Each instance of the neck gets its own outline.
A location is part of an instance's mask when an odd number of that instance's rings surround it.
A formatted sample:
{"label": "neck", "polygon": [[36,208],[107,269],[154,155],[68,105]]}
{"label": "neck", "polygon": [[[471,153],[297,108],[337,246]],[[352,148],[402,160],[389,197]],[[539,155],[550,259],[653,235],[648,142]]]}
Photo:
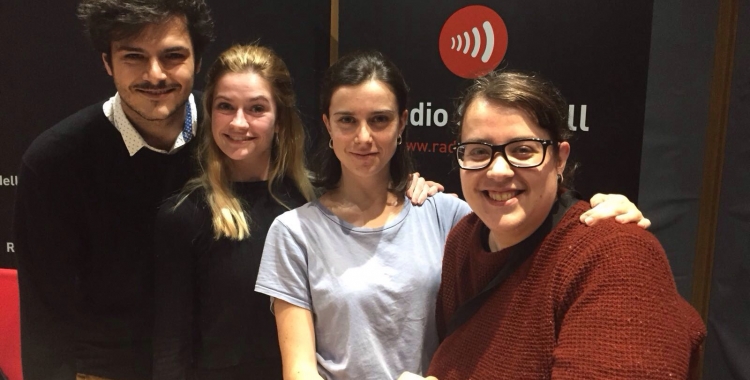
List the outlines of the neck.
{"label": "neck", "polygon": [[389,191],[390,175],[387,170],[380,174],[367,177],[356,177],[342,169],[342,173],[339,185],[335,192],[339,198],[344,199],[352,203],[364,205],[372,205],[385,206],[395,200],[396,196]]}
{"label": "neck", "polygon": [[491,231],[488,237],[488,245],[490,249],[490,252],[495,252],[499,251],[503,249],[496,241],[494,237],[492,232]]}
{"label": "neck", "polygon": [[149,146],[163,150],[169,150],[183,129],[185,120],[185,111],[186,103],[175,110],[175,112],[165,119],[159,120],[149,120],[144,118],[132,109],[124,102],[122,102],[122,108],[125,115],[137,131]]}
{"label": "neck", "polygon": [[262,157],[255,157],[239,161],[230,160],[229,165],[230,174],[229,176],[232,182],[252,182],[268,180],[270,167],[270,152],[266,152]]}
{"label": "neck", "polygon": [[521,238],[518,236],[507,237],[501,236],[490,230],[490,233],[488,239],[488,244],[491,252],[496,252],[508,248],[517,244],[526,239],[529,235],[524,236]]}
{"label": "neck", "polygon": [[342,172],[342,177],[337,188],[327,192],[320,198],[321,202],[337,216],[356,226],[373,227],[380,227],[384,225],[390,220],[396,217],[403,207],[404,201],[402,197],[392,193],[388,190],[388,175],[384,178],[354,178]]}

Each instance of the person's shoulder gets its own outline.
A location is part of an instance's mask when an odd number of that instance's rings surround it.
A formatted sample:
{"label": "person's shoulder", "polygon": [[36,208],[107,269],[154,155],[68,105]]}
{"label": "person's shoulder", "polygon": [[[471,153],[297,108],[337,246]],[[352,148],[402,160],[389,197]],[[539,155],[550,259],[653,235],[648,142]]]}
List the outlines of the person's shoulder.
{"label": "person's shoulder", "polygon": [[295,235],[300,237],[313,235],[320,231],[322,226],[325,224],[327,217],[325,213],[320,207],[317,200],[304,204],[294,209],[287,211],[276,217],[270,229],[278,232],[282,230],[287,234]]}
{"label": "person's shoulder", "polygon": [[103,126],[110,122],[104,114],[102,107],[103,101],[82,109],[64,119],[40,134],[32,143],[23,155],[23,162],[29,166],[52,165],[63,162],[72,157],[83,153],[90,142],[102,141],[97,135],[107,130]]}
{"label": "person's shoulder", "polygon": [[592,227],[580,222],[579,216],[591,208],[586,201],[578,201],[567,211],[563,219],[560,223],[567,232],[567,235],[575,236],[577,240],[593,243],[604,240],[615,240],[619,237],[627,236],[637,240],[641,240],[649,244],[659,244],[655,236],[648,231],[639,227],[634,223],[623,224],[618,222],[613,218],[604,219],[598,222]]}
{"label": "person's shoulder", "polygon": [[466,208],[468,211],[468,206],[465,201],[462,200],[456,196],[451,195],[439,192],[429,197],[425,200],[425,203],[421,206],[430,205],[437,209],[445,209]]}
{"label": "person's shoulder", "polygon": [[303,204],[298,207],[283,213],[276,218],[276,222],[282,223],[289,226],[294,225],[300,225],[305,222],[318,220],[322,215],[321,211],[315,204],[316,201],[312,201]]}
{"label": "person's shoulder", "polygon": [[205,190],[201,187],[198,187],[190,189],[185,189],[169,197],[162,202],[160,209],[171,213],[178,213],[192,212],[192,210],[205,209],[207,206],[205,195]]}
{"label": "person's shoulder", "polygon": [[444,193],[445,192],[439,192],[430,197],[428,197],[428,199],[432,199],[437,202],[445,203],[450,204],[459,204],[464,203],[466,202],[462,200],[456,196]]}
{"label": "person's shoulder", "polygon": [[656,237],[649,232],[639,227],[635,223],[621,224],[613,218],[602,220],[592,226],[588,226],[579,221],[579,216],[590,208],[586,202],[578,202],[570,208],[558,226],[552,232],[555,236],[549,241],[556,241],[559,249],[562,254],[560,263],[564,266],[576,267],[580,266],[585,267],[591,265],[596,266],[605,262],[607,268],[641,268],[645,264],[653,269],[669,267],[664,250]]}
{"label": "person's shoulder", "polygon": [[279,198],[284,204],[286,206],[292,209],[298,208],[308,202],[304,197],[293,180],[290,178],[286,177],[282,180],[274,183],[272,190],[275,196]]}
{"label": "person's shoulder", "polygon": [[182,191],[171,196],[162,202],[157,215],[157,223],[163,225],[178,225],[185,227],[198,223],[202,223],[205,219],[210,219],[210,211],[205,200],[205,191],[201,188],[197,188],[189,191]]}
{"label": "person's shoulder", "polygon": [[449,233],[447,240],[448,241],[454,240],[463,241],[467,239],[472,239],[475,232],[483,226],[483,222],[479,218],[474,212],[470,212],[462,217],[452,228]]}
{"label": "person's shoulder", "polygon": [[457,220],[471,212],[471,210],[467,203],[456,196],[443,193],[437,193],[427,199],[422,206],[413,206],[417,213],[425,213],[435,217],[439,220],[446,220],[447,222],[446,226],[451,227],[454,225]]}

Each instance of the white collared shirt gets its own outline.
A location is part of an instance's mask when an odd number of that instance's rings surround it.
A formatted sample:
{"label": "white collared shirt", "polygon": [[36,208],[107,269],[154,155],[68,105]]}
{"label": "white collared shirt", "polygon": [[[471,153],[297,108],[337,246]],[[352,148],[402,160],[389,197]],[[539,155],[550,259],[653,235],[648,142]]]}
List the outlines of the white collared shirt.
{"label": "white collared shirt", "polygon": [[[191,139],[184,139],[184,134],[180,133],[176,139],[171,149],[168,151],[149,146],[125,115],[122,106],[122,102],[118,92],[103,104],[103,111],[105,115],[121,134],[130,156],[136,154],[141,148],[145,147],[156,152],[167,154],[171,154],[176,152]],[[195,136],[197,125],[197,110],[193,94],[189,94],[188,103],[190,109],[192,129],[191,130],[192,136]]]}

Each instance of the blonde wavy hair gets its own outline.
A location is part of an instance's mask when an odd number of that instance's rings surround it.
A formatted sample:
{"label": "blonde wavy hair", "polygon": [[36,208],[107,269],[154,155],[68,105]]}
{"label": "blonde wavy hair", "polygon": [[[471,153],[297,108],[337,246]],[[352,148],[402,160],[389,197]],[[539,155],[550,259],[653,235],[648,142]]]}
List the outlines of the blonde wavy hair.
{"label": "blonde wavy hair", "polygon": [[200,139],[197,156],[201,174],[186,184],[183,195],[176,207],[194,190],[203,189],[207,203],[210,207],[215,238],[226,237],[235,240],[242,240],[250,236],[249,217],[243,210],[242,201],[231,189],[229,159],[220,149],[214,140],[211,129],[212,109],[216,85],[219,79],[227,73],[238,73],[253,72],[264,78],[271,86],[276,109],[277,135],[273,138],[268,177],[268,189],[273,198],[280,204],[288,208],[273,192],[273,187],[287,178],[291,179],[301,194],[309,201],[315,196],[304,161],[305,131],[296,106],[296,99],[290,74],[284,62],[271,49],[255,44],[233,46],[222,53],[211,66],[208,71],[202,105],[205,115],[199,131]]}

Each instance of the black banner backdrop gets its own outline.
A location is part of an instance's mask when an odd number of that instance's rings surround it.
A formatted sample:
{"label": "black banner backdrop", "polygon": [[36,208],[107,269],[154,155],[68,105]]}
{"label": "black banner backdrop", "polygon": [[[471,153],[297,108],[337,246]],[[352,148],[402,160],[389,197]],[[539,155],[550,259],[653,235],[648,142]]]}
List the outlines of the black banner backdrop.
{"label": "black banner backdrop", "polygon": [[[619,0],[535,1],[507,0],[476,3],[467,1],[400,0],[348,1],[340,3],[340,50],[342,54],[358,49],[373,48],[382,51],[400,67],[411,89],[410,122],[407,145],[414,153],[422,176],[444,183],[448,192],[460,192],[457,172],[449,149],[455,141],[451,123],[445,123],[444,115],[453,115],[454,101],[468,81],[449,71],[441,58],[440,48],[460,52],[466,61],[494,60],[498,50],[503,48],[502,25],[489,14],[486,19],[494,34],[494,52],[485,58],[488,29],[481,20],[458,21],[450,15],[469,5],[481,5],[491,8],[502,20],[507,31],[507,50],[499,67],[537,72],[557,84],[570,104],[569,127],[575,131],[571,158],[581,164],[575,179],[576,187],[586,198],[596,192],[617,192],[637,201],[653,2]],[[455,39],[439,39],[444,25]],[[482,40],[476,50],[475,40]]]}
{"label": "black banner backdrop", "polygon": [[[65,117],[88,105],[111,97],[115,91],[111,79],[104,70],[100,56],[95,52],[83,35],[81,23],[76,19],[75,12],[78,0],[37,1],[15,0],[1,0],[0,5],[0,79],[0,191],[0,267],[14,267],[14,249],[11,232],[14,199],[17,182],[17,172],[22,154],[37,135]],[[204,67],[210,64],[220,52],[234,43],[249,43],[257,40],[262,44],[272,47],[287,63],[294,79],[299,106],[308,125],[317,126],[317,89],[323,72],[328,66],[329,52],[330,1],[326,0],[303,1],[285,0],[244,2],[240,1],[209,1],[216,24],[217,39],[203,56]],[[202,89],[204,72],[196,74],[195,89]],[[313,135],[318,128],[309,128]]]}

